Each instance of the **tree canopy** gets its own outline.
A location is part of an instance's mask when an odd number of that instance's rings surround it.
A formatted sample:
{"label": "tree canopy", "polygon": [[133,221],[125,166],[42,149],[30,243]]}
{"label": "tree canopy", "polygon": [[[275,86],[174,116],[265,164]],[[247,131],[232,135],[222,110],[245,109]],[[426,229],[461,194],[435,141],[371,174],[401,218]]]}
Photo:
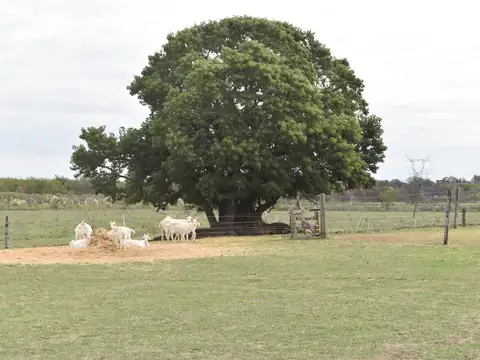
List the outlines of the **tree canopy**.
{"label": "tree canopy", "polygon": [[382,139],[381,118],[369,113],[367,101],[362,96],[364,85],[351,68],[347,59],[336,59],[325,46],[316,40],[312,32],[299,29],[288,23],[250,17],[234,17],[216,21],[204,22],[168,35],[166,44],[157,52],[148,57],[148,65],[132,81],[127,90],[150,109],[150,115],[139,128],[121,128],[118,134],[106,133],[104,126],[83,128],[80,137],[85,143],[74,147],[71,166],[75,173],[89,178],[97,192],[131,202],[142,201],[163,209],[181,198],[206,213],[212,228],[222,222],[238,233],[251,216],[270,209],[281,196],[293,196],[299,191],[312,194],[367,187],[374,184],[373,175],[384,158],[385,146]]}

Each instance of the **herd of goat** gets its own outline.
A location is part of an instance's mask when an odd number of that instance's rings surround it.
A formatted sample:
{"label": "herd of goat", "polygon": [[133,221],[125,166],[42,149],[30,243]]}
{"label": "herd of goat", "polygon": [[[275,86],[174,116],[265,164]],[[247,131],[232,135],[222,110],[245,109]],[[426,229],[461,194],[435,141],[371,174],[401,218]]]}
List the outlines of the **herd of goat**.
{"label": "herd of goat", "polygon": [[[159,223],[159,227],[162,239],[170,240],[174,241],[179,239],[183,242],[188,240],[190,234],[193,241],[196,237],[196,229],[200,224],[196,218],[188,216],[184,219],[177,219],[167,216]],[[114,220],[110,224],[111,229],[106,233],[116,244],[118,248],[137,247],[146,248],[150,247],[148,240],[150,240],[149,234],[144,234],[141,240],[132,240],[131,235],[135,233],[134,229],[124,226],[118,226]],[[83,219],[75,228],[75,239],[70,241],[69,247],[73,248],[88,248],[93,231],[92,227]]]}

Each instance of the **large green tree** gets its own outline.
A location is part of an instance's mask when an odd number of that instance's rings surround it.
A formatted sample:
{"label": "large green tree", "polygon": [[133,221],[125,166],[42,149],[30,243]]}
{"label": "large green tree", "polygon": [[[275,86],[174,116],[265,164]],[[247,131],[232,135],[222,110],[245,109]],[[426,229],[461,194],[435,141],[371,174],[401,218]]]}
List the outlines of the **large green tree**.
{"label": "large green tree", "polygon": [[374,182],[372,175],[383,160],[386,148],[382,139],[381,119],[369,113],[367,102],[362,98],[363,81],[356,77],[347,60],[334,58],[328,49],[316,40],[312,32],[302,30],[284,22],[248,17],[233,17],[202,23],[169,35],[161,50],[149,56],[147,65],[128,87],[131,94],[150,109],[150,115],[139,128],[121,129],[118,135],[105,132],[105,127],[83,129],[80,138],[86,143],[75,147],[72,157],[72,168],[78,176],[83,175],[91,179],[96,190],[117,199],[124,198],[130,203],[142,201],[163,209],[180,198],[205,212],[212,227],[238,233],[247,231],[260,222],[262,212],[272,207],[281,196],[294,196],[298,191],[314,194],[371,186]]}

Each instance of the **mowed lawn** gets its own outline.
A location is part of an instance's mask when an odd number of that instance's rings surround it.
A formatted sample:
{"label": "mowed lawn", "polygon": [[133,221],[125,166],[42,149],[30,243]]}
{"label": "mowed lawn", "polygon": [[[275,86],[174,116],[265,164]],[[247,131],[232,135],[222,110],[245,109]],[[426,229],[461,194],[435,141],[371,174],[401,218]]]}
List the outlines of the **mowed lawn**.
{"label": "mowed lawn", "polygon": [[452,231],[452,245],[440,246],[441,231],[437,230],[403,231],[381,235],[351,235],[325,240],[287,240],[277,237],[253,240],[233,239],[237,243],[248,242],[255,250],[251,256],[227,257],[102,265],[68,265],[2,266],[0,270],[0,302],[1,314],[0,359],[282,359],[456,359],[480,359],[480,310],[479,233],[469,228]]}
{"label": "mowed lawn", "polygon": [[[83,219],[96,228],[109,228],[110,221],[114,220],[119,224],[123,224],[123,217],[125,217],[126,225],[133,228],[136,232],[134,237],[140,239],[145,232],[153,236],[159,235],[158,224],[165,216],[169,215],[179,218],[187,216],[188,212],[180,210],[174,210],[166,212],[156,212],[151,209],[114,209],[92,210],[0,210],[0,221],[4,221],[5,216],[9,217],[9,248],[45,246],[52,245],[67,245],[74,236],[74,227]],[[418,212],[415,221],[412,217],[412,213],[399,211],[383,212],[343,211],[328,211],[327,216],[327,229],[329,233],[342,232],[359,232],[388,231],[394,229],[404,228],[442,226],[444,219],[444,214],[440,212]],[[272,211],[266,217],[266,222],[282,222],[289,224],[288,212]],[[467,225],[480,224],[480,212],[472,212],[467,214]],[[208,227],[208,221],[202,212],[198,216],[202,227]],[[313,216],[312,212],[304,214],[308,217]],[[453,214],[450,219],[453,221]]]}

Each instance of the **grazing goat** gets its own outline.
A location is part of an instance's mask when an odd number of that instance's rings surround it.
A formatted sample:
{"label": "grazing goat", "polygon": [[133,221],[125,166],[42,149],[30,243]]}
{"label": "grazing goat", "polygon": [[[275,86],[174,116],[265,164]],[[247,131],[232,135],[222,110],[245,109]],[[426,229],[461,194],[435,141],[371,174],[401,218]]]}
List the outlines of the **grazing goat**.
{"label": "grazing goat", "polygon": [[195,240],[196,236],[196,232],[195,231],[196,229],[200,224],[196,218],[195,218],[190,221],[179,221],[170,223],[169,228],[168,230],[171,235],[172,233],[172,239],[176,234],[180,238],[183,243],[184,240],[188,240],[188,234],[192,232],[192,240]]}
{"label": "grazing goat", "polygon": [[69,246],[72,248],[88,248],[88,247],[90,240],[90,236],[86,233],[84,233],[84,237],[81,239],[75,240],[71,240]]}
{"label": "grazing goat", "polygon": [[172,241],[173,239],[173,235],[170,230],[170,225],[177,222],[182,222],[182,223],[186,222],[190,222],[194,219],[190,216],[187,216],[186,219],[175,219],[170,216],[166,216],[159,224],[159,226],[161,233],[161,240],[163,240],[164,233],[165,235],[166,240],[170,240],[170,235],[172,235]]}
{"label": "grazing goat", "polygon": [[161,239],[163,242],[164,235],[165,233],[165,237],[168,241],[167,234],[167,230],[169,223],[174,219],[170,216],[166,216],[165,218],[161,220],[158,226],[160,230],[161,235]]}
{"label": "grazing goat", "polygon": [[136,232],[132,229],[127,227],[121,226],[116,225],[116,221],[112,221],[111,223],[110,221],[111,230],[113,230],[115,234],[115,238],[117,243],[117,247],[125,246],[124,245],[126,239],[131,240],[131,234]]}
{"label": "grazing goat", "polygon": [[173,225],[178,224],[186,224],[191,223],[195,220],[190,216],[187,216],[186,219],[172,219],[168,225],[166,233],[167,240],[171,238],[172,242],[178,239],[180,239],[180,235],[174,231],[173,232],[172,226],[175,228]]}
{"label": "grazing goat", "polygon": [[149,239],[150,241],[150,237],[149,234],[144,234],[144,237],[143,235],[142,240],[135,240],[125,239],[124,244],[124,249],[127,247],[134,247],[149,248],[150,246],[148,242]]}
{"label": "grazing goat", "polygon": [[84,234],[86,234],[90,237],[93,233],[92,227],[84,220],[83,220],[76,226],[75,231],[75,240],[83,239],[84,238]]}

